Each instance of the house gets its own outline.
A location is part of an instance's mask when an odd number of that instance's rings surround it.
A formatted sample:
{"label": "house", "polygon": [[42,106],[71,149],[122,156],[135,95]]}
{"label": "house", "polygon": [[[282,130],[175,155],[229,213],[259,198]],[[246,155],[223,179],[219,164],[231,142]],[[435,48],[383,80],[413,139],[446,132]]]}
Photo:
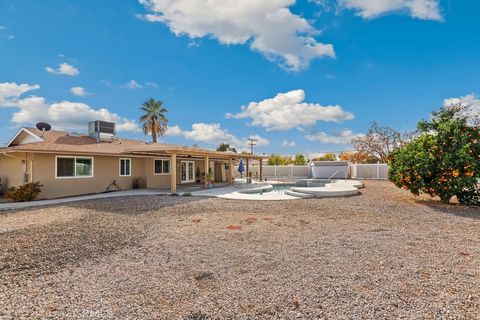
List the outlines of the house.
{"label": "house", "polygon": [[263,161],[263,156],[239,154],[231,152],[220,152],[197,148],[159,143],[153,144],[137,140],[121,139],[115,135],[115,125],[102,121],[89,122],[89,135],[60,131],[43,131],[36,128],[22,128],[0,152],[0,178],[3,184],[9,187],[38,181],[43,185],[40,198],[53,198],[105,192],[114,181],[122,190],[132,189],[135,181],[143,181],[142,187],[151,188],[170,188],[171,192],[176,192],[178,185],[200,183],[207,186],[208,182],[204,177],[206,172],[212,172],[216,182],[233,183],[237,162],[242,158],[247,161],[256,160]]}

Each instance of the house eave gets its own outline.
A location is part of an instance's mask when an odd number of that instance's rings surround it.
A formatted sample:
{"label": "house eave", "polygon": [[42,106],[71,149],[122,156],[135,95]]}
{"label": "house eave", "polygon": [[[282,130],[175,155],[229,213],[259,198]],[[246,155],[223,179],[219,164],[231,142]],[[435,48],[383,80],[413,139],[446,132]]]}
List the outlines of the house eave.
{"label": "house eave", "polygon": [[21,128],[11,140],[7,143],[6,148],[11,147],[11,144],[17,139],[20,134],[24,132],[32,136],[38,142],[44,142],[44,139],[43,139],[29,130],[25,128]]}

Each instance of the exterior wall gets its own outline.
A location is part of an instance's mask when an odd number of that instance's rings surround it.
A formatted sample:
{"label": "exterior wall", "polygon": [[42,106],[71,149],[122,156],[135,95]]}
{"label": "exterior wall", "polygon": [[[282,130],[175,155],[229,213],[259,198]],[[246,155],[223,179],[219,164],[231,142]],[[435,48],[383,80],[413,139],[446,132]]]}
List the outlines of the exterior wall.
{"label": "exterior wall", "polygon": [[14,186],[19,186],[23,184],[25,177],[26,169],[30,170],[31,163],[28,159],[28,156],[24,153],[17,153],[13,156],[7,156],[0,153],[0,176],[4,191],[7,188]]}
{"label": "exterior wall", "polygon": [[32,181],[39,181],[43,186],[39,198],[53,198],[69,196],[104,192],[109,185],[115,180],[118,186],[124,190],[131,189],[134,178],[145,176],[145,158],[131,158],[131,176],[125,177],[120,177],[119,167],[120,169],[119,159],[129,157],[93,156],[94,162],[93,167],[93,177],[77,178],[55,178],[56,173],[55,171],[56,155],[52,154],[33,154],[33,169]]}
{"label": "exterior wall", "polygon": [[[169,187],[170,185],[171,178],[171,174],[167,174],[157,175],[154,174],[154,159],[152,158],[144,158],[145,166],[146,188],[158,188]],[[171,159],[167,157],[163,157],[161,158],[154,158],[156,159],[162,159],[169,160]]]}
{"label": "exterior wall", "polygon": [[[171,174],[154,175],[154,160],[159,159],[170,160],[170,157],[159,157],[157,158],[146,158],[145,160],[147,188],[163,188],[170,187],[171,179]],[[195,182],[197,182],[199,179],[196,174],[197,168],[200,168],[201,176],[199,181],[203,181],[204,167],[204,160],[200,160],[184,158],[177,158],[176,165],[176,177],[177,185],[183,184],[181,181],[181,161],[194,161]]]}
{"label": "exterior wall", "polygon": [[[169,157],[155,158],[147,157],[143,158],[123,156],[95,156],[77,155],[81,157],[93,157],[93,177],[56,178],[56,156],[63,156],[60,154],[34,153],[14,153],[14,158],[0,154],[0,176],[2,183],[6,183],[8,187],[21,185],[25,183],[25,173],[28,173],[27,177],[29,182],[38,181],[43,185],[39,199],[46,199],[105,192],[108,186],[115,180],[118,186],[124,191],[132,188],[134,179],[141,177],[146,188],[170,188],[171,174],[154,175],[154,159],[170,159]],[[185,158],[177,158],[177,185],[181,185],[181,161],[194,161],[195,183],[199,182],[204,183],[204,160]],[[127,177],[120,177],[120,158],[131,158],[131,175]],[[226,181],[230,181],[229,170],[226,170]],[[200,168],[200,177],[197,177],[197,168]],[[218,162],[223,166],[225,162],[220,161]],[[218,182],[222,177],[215,177]]]}

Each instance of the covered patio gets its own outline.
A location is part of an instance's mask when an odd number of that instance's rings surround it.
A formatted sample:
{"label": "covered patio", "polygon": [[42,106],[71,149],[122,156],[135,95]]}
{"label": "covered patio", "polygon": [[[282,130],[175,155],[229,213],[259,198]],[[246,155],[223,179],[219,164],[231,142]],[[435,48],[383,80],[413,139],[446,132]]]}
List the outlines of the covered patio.
{"label": "covered patio", "polygon": [[[246,174],[248,174],[251,161],[258,161],[260,170],[259,175],[260,180],[263,180],[263,164],[264,156],[248,154],[240,154],[232,152],[222,152],[196,148],[172,146],[149,144],[141,147],[137,147],[125,150],[132,155],[156,157],[161,157],[170,159],[171,166],[170,175],[170,191],[174,194],[177,190],[179,181],[186,181],[192,185],[199,185],[197,178],[203,178],[202,186],[208,188],[209,182],[206,178],[207,173],[212,172],[216,176],[220,175],[222,177],[218,182],[224,185],[230,185],[234,183],[236,168],[241,158],[245,161],[246,169]],[[195,165],[195,161],[199,162],[203,162],[203,177],[197,177]]]}

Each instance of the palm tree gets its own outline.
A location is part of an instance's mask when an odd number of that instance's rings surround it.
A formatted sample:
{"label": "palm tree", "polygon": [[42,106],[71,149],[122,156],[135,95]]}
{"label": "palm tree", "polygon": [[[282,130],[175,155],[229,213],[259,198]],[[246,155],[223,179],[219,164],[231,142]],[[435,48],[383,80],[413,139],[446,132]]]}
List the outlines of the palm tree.
{"label": "palm tree", "polygon": [[143,126],[144,135],[151,134],[153,143],[157,143],[157,136],[162,136],[167,130],[168,120],[164,114],[169,111],[163,107],[163,102],[152,98],[145,101],[140,109],[144,114],[140,117],[140,121]]}

